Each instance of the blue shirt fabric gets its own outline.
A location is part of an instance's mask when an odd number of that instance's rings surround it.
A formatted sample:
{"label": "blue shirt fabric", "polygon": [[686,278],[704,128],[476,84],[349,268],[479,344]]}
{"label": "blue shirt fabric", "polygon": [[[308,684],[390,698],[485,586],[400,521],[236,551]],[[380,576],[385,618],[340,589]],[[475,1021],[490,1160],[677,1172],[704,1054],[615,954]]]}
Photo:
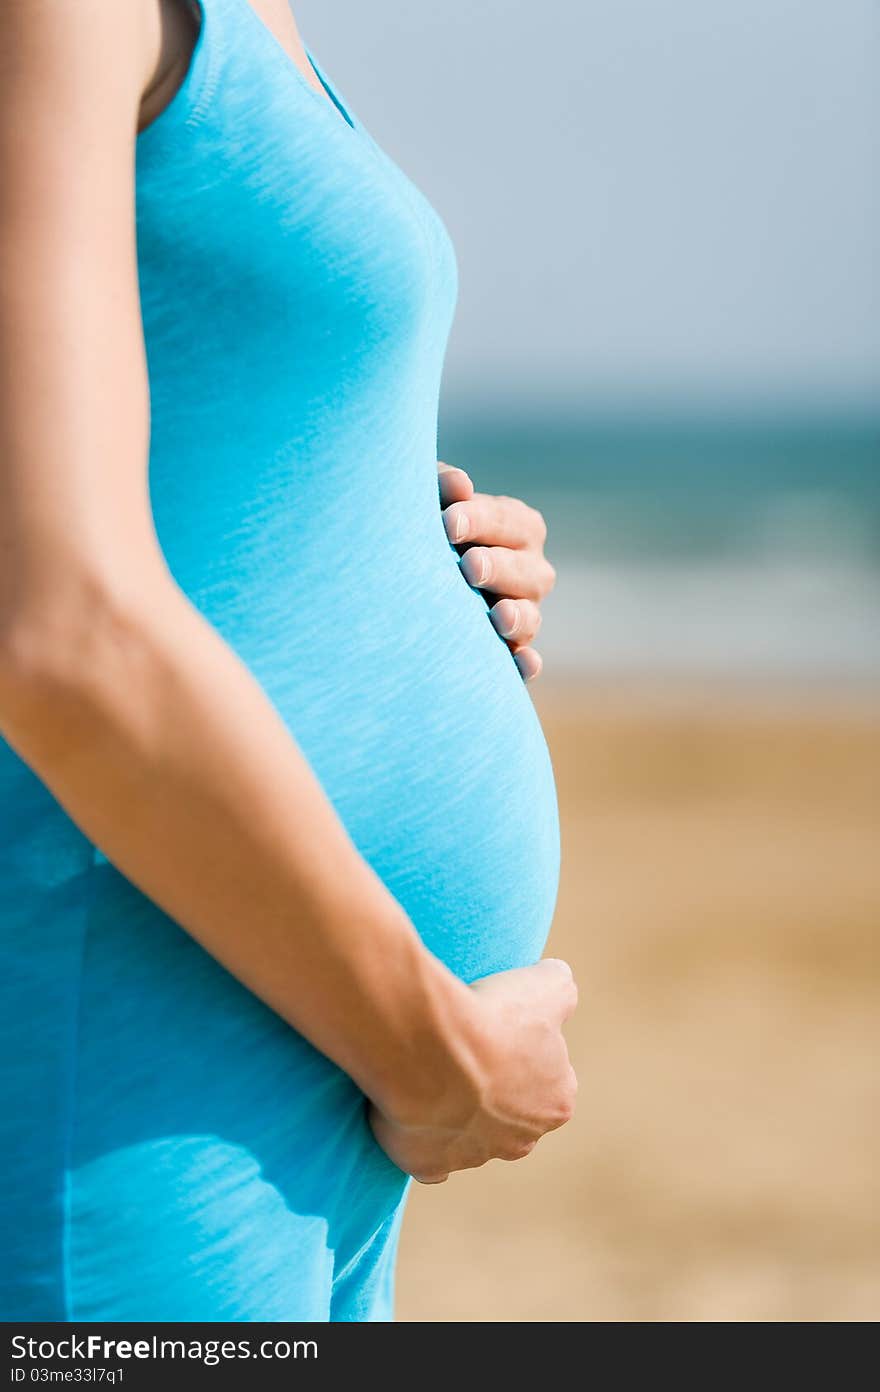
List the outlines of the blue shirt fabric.
{"label": "blue shirt fabric", "polygon": [[[138,271],[151,396],[150,494],[159,542],[177,583],[255,675],[308,759],[358,848],[408,913],[428,947],[466,981],[540,957],[556,901],[559,849],[556,801],[547,743],[509,651],[490,623],[484,597],[467,585],[441,523],[436,474],[438,394],[457,287],[455,254],[437,212],[377,145],[310,54],[326,92],[315,92],[246,0],[201,0],[202,25],[184,85],[136,143]],[[0,1317],[9,1320],[390,1320],[394,1257],[409,1179],[378,1148],[366,1122],[364,1098],[351,1080],[233,978],[92,845],[9,746],[0,742],[0,1038],[3,1096],[0,1117]]]}

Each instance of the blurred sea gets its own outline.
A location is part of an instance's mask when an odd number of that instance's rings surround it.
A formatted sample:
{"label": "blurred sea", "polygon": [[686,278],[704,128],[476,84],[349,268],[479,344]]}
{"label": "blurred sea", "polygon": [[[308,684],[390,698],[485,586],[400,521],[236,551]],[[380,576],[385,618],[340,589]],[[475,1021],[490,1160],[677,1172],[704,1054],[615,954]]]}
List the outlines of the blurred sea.
{"label": "blurred sea", "polygon": [[880,684],[880,418],[732,417],[630,418],[594,415],[580,419],[524,419],[496,411],[441,418],[440,456],[470,472],[479,490],[520,495],[543,511],[549,526],[548,553],[558,568],[558,586],[547,604],[540,645],[549,669],[560,674],[681,676],[868,687]]}

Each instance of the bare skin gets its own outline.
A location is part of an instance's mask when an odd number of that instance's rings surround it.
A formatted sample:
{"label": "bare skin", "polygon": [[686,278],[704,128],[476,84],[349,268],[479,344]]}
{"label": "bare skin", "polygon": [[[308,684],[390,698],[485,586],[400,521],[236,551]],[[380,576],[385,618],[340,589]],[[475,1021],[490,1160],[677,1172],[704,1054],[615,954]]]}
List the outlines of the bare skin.
{"label": "bare skin", "polygon": [[541,513],[518,499],[475,492],[472,482],[465,471],[440,463],[440,494],[444,512],[444,521],[449,539],[464,550],[461,567],[469,583],[491,595],[490,619],[508,643],[524,680],[531,681],[541,673],[542,661],[532,644],[541,624],[540,604],[555,584],[555,570],[543,553],[548,530]]}
{"label": "bare skin", "polygon": [[141,98],[157,77],[162,29],[155,0],[0,0],[0,506],[0,730],[89,838],[135,883],[268,1005],[351,1075],[371,1100],[375,1135],[401,1167],[429,1182],[496,1157],[517,1158],[572,1114],[576,1084],[561,1030],[577,999],[569,968],[553,959],[467,988],[427,951],[403,911],[356,850],[287,729],[247,669],[180,590],[166,566],[153,528],[147,480],[149,405],[134,235],[133,141],[141,118]]}

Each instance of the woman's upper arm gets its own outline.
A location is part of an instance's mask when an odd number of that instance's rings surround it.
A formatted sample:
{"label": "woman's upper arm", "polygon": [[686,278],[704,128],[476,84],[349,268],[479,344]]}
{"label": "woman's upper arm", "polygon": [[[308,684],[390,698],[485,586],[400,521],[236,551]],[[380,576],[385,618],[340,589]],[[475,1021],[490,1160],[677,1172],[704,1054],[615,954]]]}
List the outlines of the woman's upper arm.
{"label": "woman's upper arm", "polygon": [[140,97],[150,63],[150,28],[143,0],[0,0],[0,621],[4,622],[70,588],[77,575],[106,584],[154,546],[146,480],[149,431],[149,403],[137,281],[134,197],[134,144]]}

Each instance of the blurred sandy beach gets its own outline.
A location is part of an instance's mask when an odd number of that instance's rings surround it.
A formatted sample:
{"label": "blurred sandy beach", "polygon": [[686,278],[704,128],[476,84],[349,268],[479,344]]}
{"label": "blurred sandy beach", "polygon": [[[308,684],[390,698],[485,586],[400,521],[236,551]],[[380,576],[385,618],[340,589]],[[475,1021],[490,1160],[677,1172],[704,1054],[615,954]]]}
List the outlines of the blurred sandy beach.
{"label": "blurred sandy beach", "polygon": [[581,1082],[578,1116],[522,1164],[495,1164],[436,1188],[414,1188],[402,1242],[397,1305],[401,1320],[576,1321],[872,1320],[880,1317],[879,1116],[874,1022],[880,997],[873,943],[880,917],[877,816],[880,799],[880,712],[855,697],[720,696],[717,688],[668,691],[580,682],[536,691],[557,774],[564,840],[562,894],[548,951],[572,960],[581,986],[581,1005],[568,1035]]}

